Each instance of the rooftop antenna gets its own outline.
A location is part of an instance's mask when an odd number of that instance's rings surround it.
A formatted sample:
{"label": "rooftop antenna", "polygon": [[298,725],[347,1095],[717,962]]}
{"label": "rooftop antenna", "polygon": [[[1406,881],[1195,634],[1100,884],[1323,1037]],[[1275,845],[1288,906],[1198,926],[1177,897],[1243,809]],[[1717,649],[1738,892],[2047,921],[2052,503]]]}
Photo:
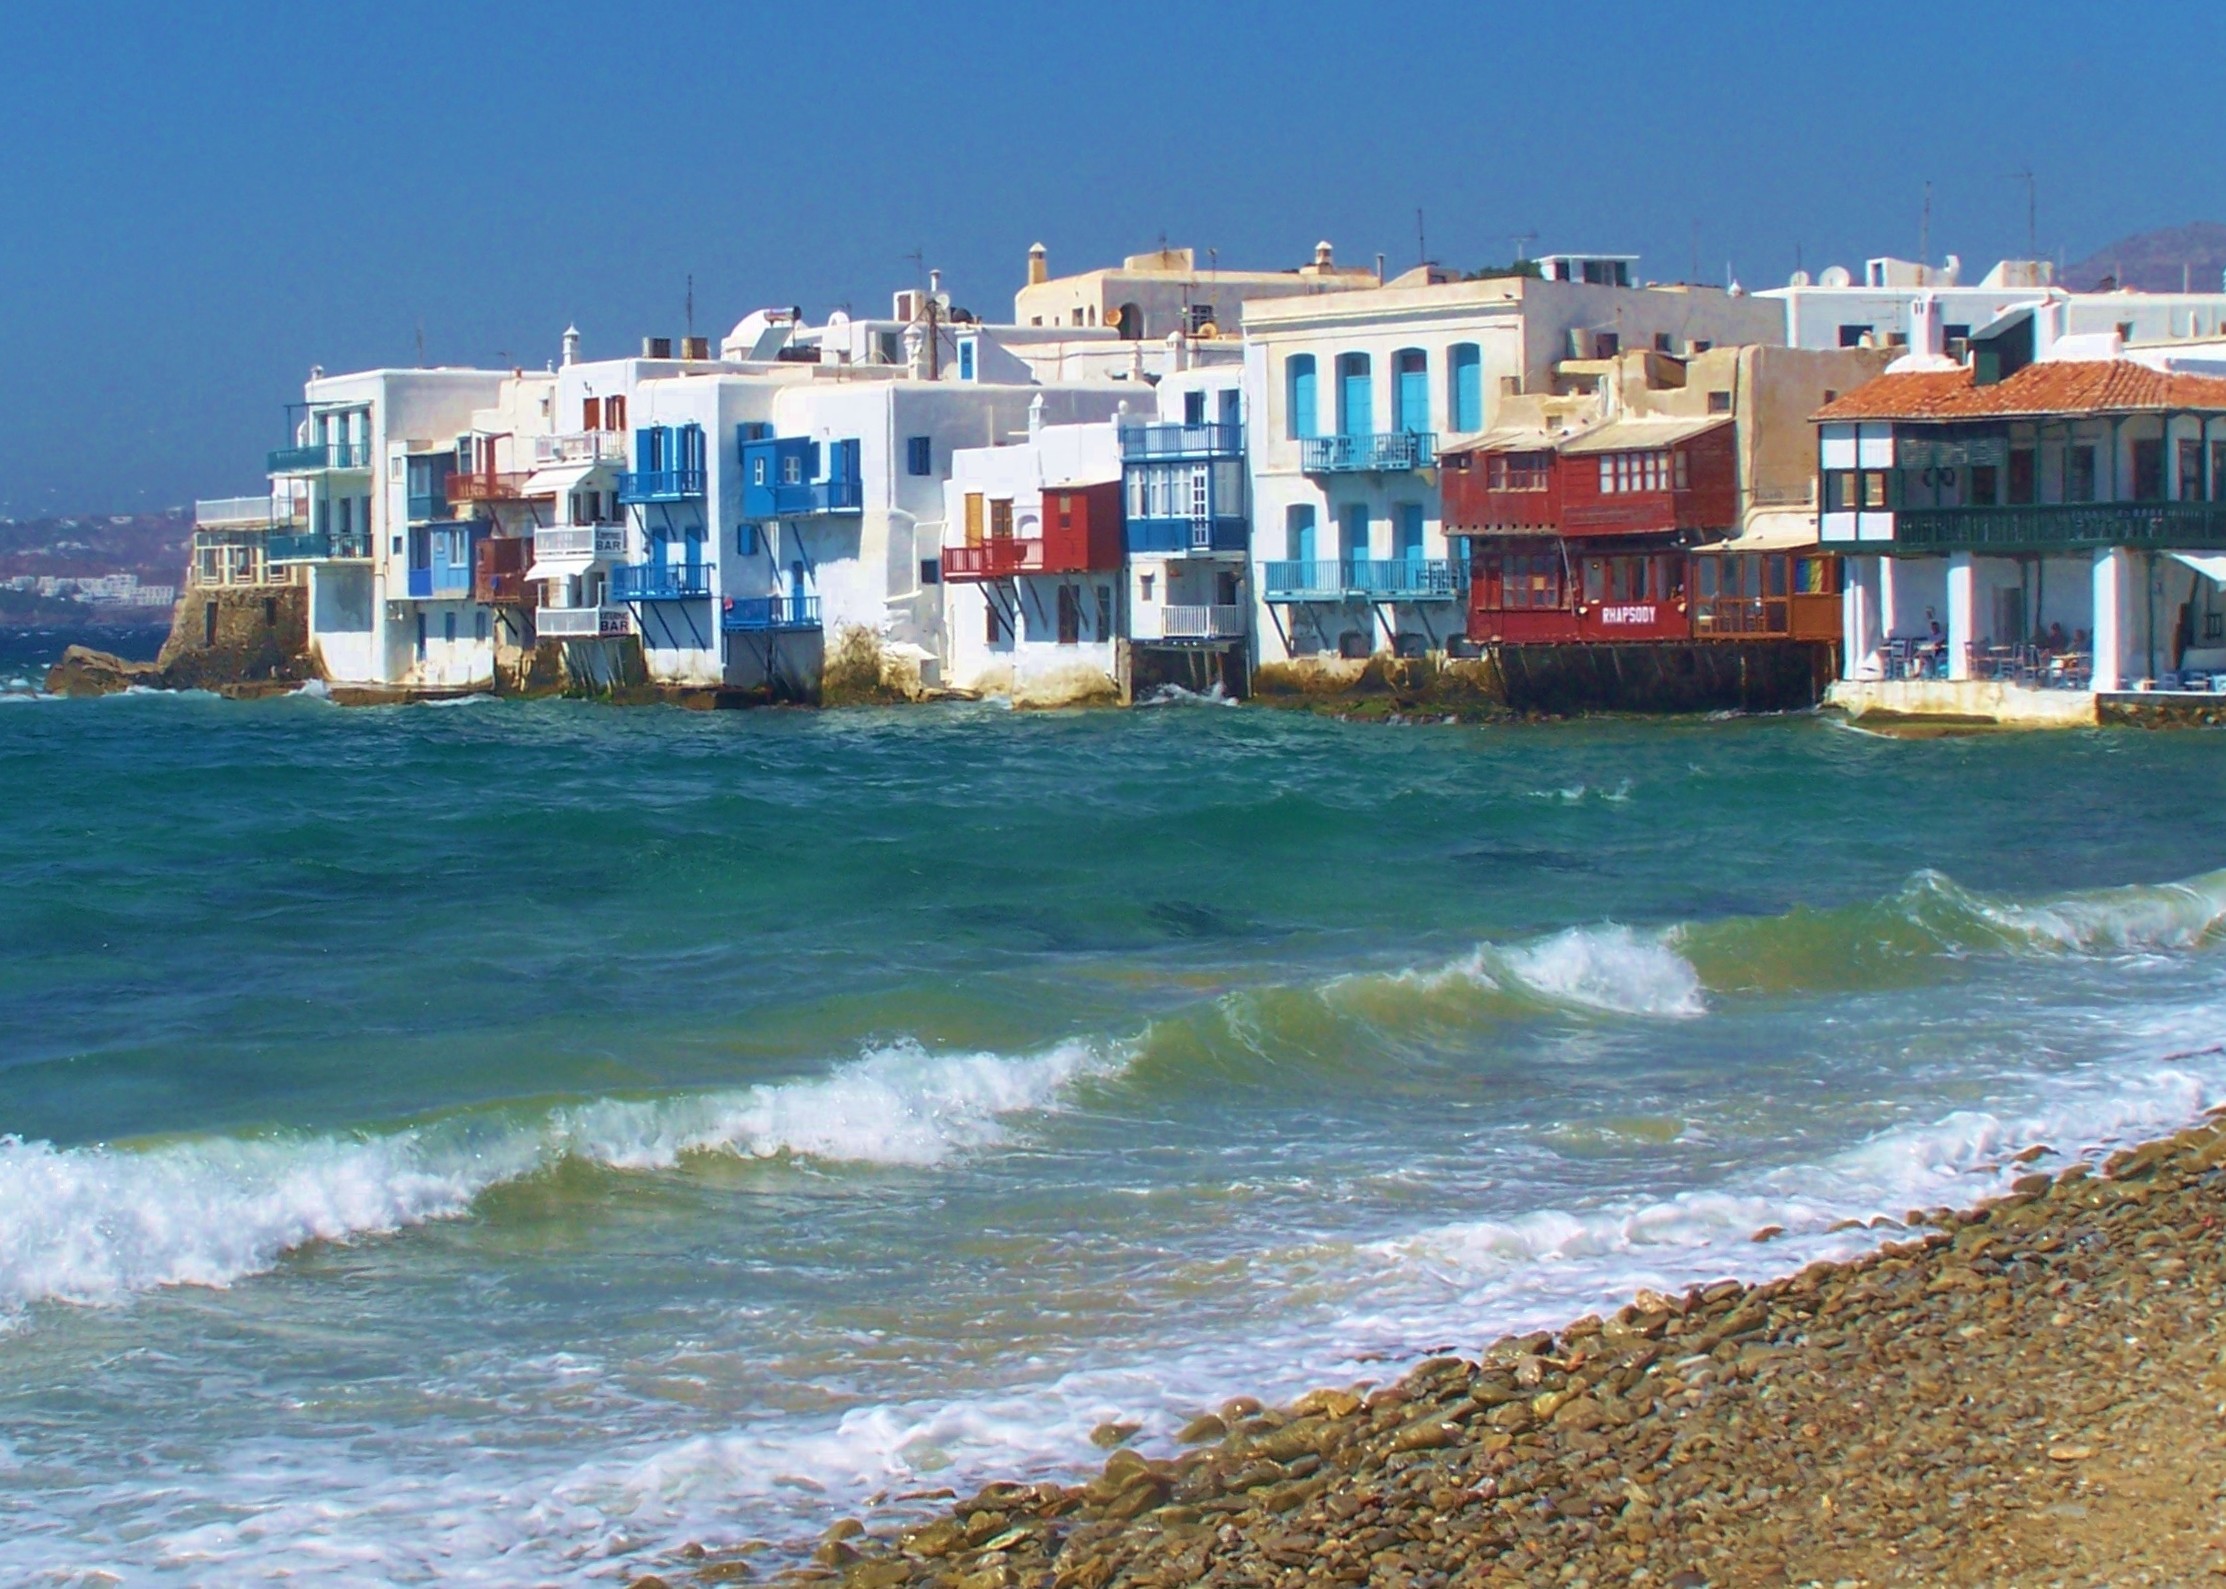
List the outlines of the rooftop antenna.
{"label": "rooftop antenna", "polygon": [[1424,212],[1422,208],[1417,207],[1416,214],[1418,257],[1418,265],[1426,265],[1428,261]]}
{"label": "rooftop antenna", "polygon": [[684,306],[685,331],[692,339],[694,305],[692,272],[686,276],[686,286]]}
{"label": "rooftop antenna", "polygon": [[421,316],[416,322],[415,331],[416,364],[418,368],[423,368],[425,363],[424,352],[424,330]]}
{"label": "rooftop antenna", "polygon": [[1537,241],[1539,234],[1532,230],[1519,234],[1512,234],[1508,239],[1515,248],[1515,263],[1521,263],[1527,260],[1527,246]]}
{"label": "rooftop antenna", "polygon": [[1930,245],[1930,233],[1932,206],[1932,183],[1928,178],[1923,185],[1923,197],[1920,233],[1919,262],[1929,270],[1931,258]]}
{"label": "rooftop antenna", "polygon": [[2036,260],[2040,257],[2037,247],[2037,184],[2034,172],[2028,167],[2017,172],[2008,174],[2008,180],[2024,182],[2027,190],[2028,210],[2028,239],[2027,258]]}
{"label": "rooftop antenna", "polygon": [[1700,275],[1698,241],[1699,227],[1698,220],[1694,219],[1691,223],[1690,238],[1691,245],[1689,282],[1695,285],[1700,284]]}

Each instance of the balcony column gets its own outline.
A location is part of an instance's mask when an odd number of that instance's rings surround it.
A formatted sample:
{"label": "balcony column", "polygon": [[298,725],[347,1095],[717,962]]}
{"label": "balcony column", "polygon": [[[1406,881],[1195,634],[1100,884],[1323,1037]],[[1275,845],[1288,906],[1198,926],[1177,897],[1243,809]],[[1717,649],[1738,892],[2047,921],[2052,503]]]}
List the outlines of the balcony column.
{"label": "balcony column", "polygon": [[1971,676],[1970,653],[1974,639],[1975,571],[1970,552],[1957,552],[1950,555],[1947,577],[1947,615],[1948,677],[1952,680],[1965,680]]}
{"label": "balcony column", "polygon": [[2115,691],[2124,688],[2124,656],[2127,631],[2126,617],[2127,585],[2130,554],[2123,549],[2105,548],[2093,553],[2093,582],[2092,687],[2098,691]]}
{"label": "balcony column", "polygon": [[1844,562],[1843,607],[1843,677],[1849,680],[1882,675],[1879,660],[1885,633],[1880,621],[1880,589],[1883,566],[1891,561],[1881,557],[1849,557]]}

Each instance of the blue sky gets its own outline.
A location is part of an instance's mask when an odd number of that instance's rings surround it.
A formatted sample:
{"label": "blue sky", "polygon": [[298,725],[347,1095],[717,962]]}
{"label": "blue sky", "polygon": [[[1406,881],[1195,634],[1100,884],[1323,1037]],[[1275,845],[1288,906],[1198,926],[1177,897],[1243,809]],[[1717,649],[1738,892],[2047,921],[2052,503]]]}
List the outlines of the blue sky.
{"label": "blue sky", "polygon": [[2226,216],[2226,101],[2214,91],[2226,17],[2214,4],[1789,7],[1452,1],[1051,4],[577,4],[135,5],[17,0],[0,27],[10,83],[0,99],[0,513],[129,511],[260,488],[259,465],[308,369],[426,361],[543,363],[575,320],[592,356],[680,330],[690,274],[699,330],[718,331],[758,304],[882,306],[921,250],[962,304],[1001,319],[1035,240],[1065,272],[1170,240],[1248,267],[1297,265],[1322,237],[1347,261],[1413,263],[1420,207],[1432,256],[1456,266],[1506,259],[1529,231],[1535,248],[1640,252],[1644,274],[1778,285],[1793,267],[1917,250],[1924,182],[1933,182],[1933,248],[1982,263],[2024,248],[2024,167],[2038,173],[2042,251],[2076,259],[2123,233]]}

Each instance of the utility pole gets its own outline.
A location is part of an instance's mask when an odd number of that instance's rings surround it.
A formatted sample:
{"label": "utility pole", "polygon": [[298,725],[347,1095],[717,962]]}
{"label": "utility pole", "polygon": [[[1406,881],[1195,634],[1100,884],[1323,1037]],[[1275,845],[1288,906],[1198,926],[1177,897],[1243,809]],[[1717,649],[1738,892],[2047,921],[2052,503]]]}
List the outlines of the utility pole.
{"label": "utility pole", "polygon": [[2039,256],[2037,245],[2037,184],[2034,172],[2028,167],[2017,172],[2009,174],[2009,180],[2022,181],[2026,185],[2028,204],[2028,240],[2027,259],[2037,260]]}

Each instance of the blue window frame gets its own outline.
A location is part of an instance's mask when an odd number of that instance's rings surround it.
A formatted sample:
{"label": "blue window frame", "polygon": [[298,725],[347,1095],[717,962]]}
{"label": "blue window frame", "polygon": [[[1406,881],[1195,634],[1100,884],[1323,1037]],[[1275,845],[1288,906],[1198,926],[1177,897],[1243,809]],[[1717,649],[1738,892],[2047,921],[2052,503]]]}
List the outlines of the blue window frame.
{"label": "blue window frame", "polygon": [[1430,413],[1427,356],[1421,349],[1406,349],[1394,355],[1395,382],[1393,392],[1394,410],[1392,428],[1394,432],[1417,433],[1430,431]]}
{"label": "blue window frame", "polygon": [[1397,544],[1395,550],[1395,559],[1404,563],[1415,564],[1423,562],[1424,544],[1424,510],[1420,503],[1402,503],[1395,508]]}
{"label": "blue window frame", "polygon": [[1292,355],[1286,362],[1287,400],[1287,432],[1289,439],[1308,439],[1317,435],[1317,397],[1316,362],[1313,354]]}
{"label": "blue window frame", "polygon": [[1205,393],[1201,390],[1194,390],[1183,393],[1184,409],[1183,419],[1186,426],[1197,426],[1205,423]]}
{"label": "blue window frame", "polygon": [[913,436],[906,439],[907,473],[915,477],[925,477],[932,474],[932,442],[929,436]]}
{"label": "blue window frame", "polygon": [[1465,343],[1453,346],[1449,351],[1448,425],[1450,430],[1459,433],[1477,432],[1483,428],[1481,358],[1478,344]]}
{"label": "blue window frame", "polygon": [[1293,562],[1307,563],[1315,560],[1316,511],[1311,504],[1293,504],[1286,509],[1286,556]]}
{"label": "blue window frame", "polygon": [[1363,504],[1350,504],[1343,511],[1343,537],[1342,556],[1347,563],[1365,562],[1370,558],[1370,526],[1368,508]]}
{"label": "blue window frame", "polygon": [[1241,395],[1238,388],[1223,388],[1219,394],[1219,424],[1233,429],[1241,423]]}
{"label": "blue window frame", "polygon": [[959,344],[959,379],[963,381],[972,381],[975,377],[975,342],[970,337]]}
{"label": "blue window frame", "polygon": [[1362,436],[1373,433],[1373,390],[1371,361],[1366,353],[1350,353],[1339,356],[1337,363],[1338,387],[1338,435],[1348,437]]}

